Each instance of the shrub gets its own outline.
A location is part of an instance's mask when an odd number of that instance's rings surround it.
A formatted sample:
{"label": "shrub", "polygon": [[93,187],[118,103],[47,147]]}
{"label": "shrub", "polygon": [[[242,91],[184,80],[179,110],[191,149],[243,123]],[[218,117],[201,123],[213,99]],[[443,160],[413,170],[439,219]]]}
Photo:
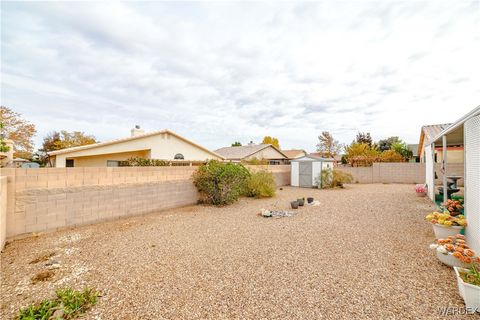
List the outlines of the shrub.
{"label": "shrub", "polygon": [[255,172],[251,172],[247,184],[246,196],[259,198],[272,197],[275,195],[276,187],[274,177],[272,173],[266,170],[260,170]]}
{"label": "shrub", "polygon": [[349,183],[353,182],[353,176],[350,174],[339,170],[333,169],[324,169],[316,180],[317,187],[322,188],[334,188],[338,187],[343,188],[344,183]]}
{"label": "shrub", "polygon": [[245,194],[247,182],[250,175],[249,171],[241,164],[227,163],[223,163],[213,160],[199,167],[197,171],[193,175],[194,184],[200,193],[202,198],[201,201],[205,203],[216,205],[223,205],[235,202],[241,195]]}
{"label": "shrub", "polygon": [[165,166],[169,164],[166,161],[157,159],[150,159],[138,157],[132,157],[123,162],[122,160],[122,166],[135,166],[133,167],[142,166]]}
{"label": "shrub", "polygon": [[255,157],[251,158],[253,159],[248,160],[244,160],[241,162],[247,165],[268,165],[269,163],[269,161],[265,159],[259,159]]}
{"label": "shrub", "polygon": [[380,156],[380,160],[383,162],[405,162],[405,159],[401,154],[394,150],[386,150],[388,151],[383,151]]}
{"label": "shrub", "polygon": [[21,320],[46,319],[54,318],[67,319],[75,319],[83,314],[94,305],[96,304],[99,293],[94,290],[86,288],[82,291],[75,291],[72,289],[60,289],[56,290],[56,299],[46,299],[21,309],[15,319]]}

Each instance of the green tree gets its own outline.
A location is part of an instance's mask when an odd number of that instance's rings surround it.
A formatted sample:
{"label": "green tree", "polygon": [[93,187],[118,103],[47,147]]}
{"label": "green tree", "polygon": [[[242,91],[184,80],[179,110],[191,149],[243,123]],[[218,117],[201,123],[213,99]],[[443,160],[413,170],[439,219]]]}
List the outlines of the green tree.
{"label": "green tree", "polygon": [[318,136],[319,142],[316,147],[317,147],[317,151],[322,154],[323,157],[326,157],[333,158],[339,154],[343,146],[343,145],[333,138],[333,137],[328,131],[324,131]]}
{"label": "green tree", "polygon": [[378,150],[377,150],[375,146],[371,146],[366,143],[360,143],[354,142],[345,148],[346,155],[345,156],[348,162],[352,166],[371,166],[374,162],[379,161],[380,154]]}
{"label": "green tree", "polygon": [[404,158],[406,159],[410,159],[413,155],[413,152],[410,150],[405,142],[399,142],[401,141],[397,142],[396,142],[391,145],[391,149],[399,154]]}
{"label": "green tree", "polygon": [[80,146],[92,144],[97,143],[96,138],[92,135],[88,135],[83,132],[77,131],[69,132],[65,130],[59,131],[61,132],[54,131],[48,134],[44,137],[42,147],[39,151],[38,155],[40,163],[46,164],[49,160],[48,152],[54,151],[62,149]]}
{"label": "green tree", "polygon": [[402,141],[398,136],[393,136],[389,137],[387,139],[379,140],[377,144],[378,145],[378,149],[383,152],[384,151],[391,150],[392,146],[393,145],[391,144],[403,142]]}
{"label": "green tree", "polygon": [[236,141],[230,145],[233,147],[242,146],[241,142]]}
{"label": "green tree", "polygon": [[265,136],[263,139],[262,144],[270,144],[279,149],[280,149],[279,140],[277,138],[269,136]]}
{"label": "green tree", "polygon": [[7,146],[5,141],[4,141],[3,124],[4,123],[0,122],[0,152],[8,152],[10,150],[9,146]]}
{"label": "green tree", "polygon": [[355,141],[360,144],[366,144],[371,147],[373,146],[373,142],[370,133],[368,133],[358,132],[357,136]]}
{"label": "green tree", "polygon": [[5,106],[0,106],[0,122],[2,122],[2,130],[3,138],[8,139],[13,141],[14,157],[30,158],[34,148],[33,138],[36,133],[35,125],[22,118],[22,115]]}

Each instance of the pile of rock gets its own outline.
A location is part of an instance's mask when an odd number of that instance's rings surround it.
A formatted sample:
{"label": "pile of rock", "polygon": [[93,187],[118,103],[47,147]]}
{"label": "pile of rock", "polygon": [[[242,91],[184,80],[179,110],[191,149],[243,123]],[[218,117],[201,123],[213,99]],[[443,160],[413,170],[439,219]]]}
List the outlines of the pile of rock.
{"label": "pile of rock", "polygon": [[296,213],[288,211],[281,211],[271,210],[261,209],[261,214],[262,216],[267,218],[272,217],[278,217],[276,218],[285,217],[290,217],[296,215]]}

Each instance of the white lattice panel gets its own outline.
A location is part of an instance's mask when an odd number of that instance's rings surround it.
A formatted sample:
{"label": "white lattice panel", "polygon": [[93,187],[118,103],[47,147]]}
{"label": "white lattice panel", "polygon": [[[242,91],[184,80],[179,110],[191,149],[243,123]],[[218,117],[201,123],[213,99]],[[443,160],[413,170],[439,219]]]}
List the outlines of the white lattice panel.
{"label": "white lattice panel", "polygon": [[480,252],[480,116],[476,116],[466,121],[464,125],[465,145],[465,209],[468,226],[466,230],[467,241],[476,252]]}
{"label": "white lattice panel", "polygon": [[433,150],[431,145],[426,145],[424,149],[425,155],[425,167],[426,173],[425,177],[426,179],[425,184],[427,184],[428,188],[428,195],[430,199],[434,200],[435,192],[435,187],[434,183],[435,183],[434,173]]}

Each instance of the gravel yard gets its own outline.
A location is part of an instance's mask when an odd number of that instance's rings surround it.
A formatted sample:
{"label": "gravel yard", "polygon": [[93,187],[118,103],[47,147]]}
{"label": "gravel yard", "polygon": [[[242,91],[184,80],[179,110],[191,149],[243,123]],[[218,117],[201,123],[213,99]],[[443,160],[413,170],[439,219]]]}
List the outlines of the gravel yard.
{"label": "gravel yard", "polygon": [[[344,190],[319,190],[284,187],[275,198],[262,200],[244,199],[233,205],[224,207],[193,206],[46,234],[15,241],[7,245],[1,256],[1,319],[11,318],[20,307],[53,295],[55,288],[69,286],[79,289],[88,286],[103,292],[99,302],[86,315],[86,319],[203,319],[207,318],[292,319],[444,319],[438,310],[443,307],[464,307],[458,294],[453,270],[439,263],[428,246],[433,240],[433,231],[423,217],[435,208],[428,199],[416,197],[412,185],[350,185]],[[289,200],[313,195],[322,205],[299,208],[297,216],[281,218],[263,218],[256,215],[262,209],[289,210]],[[50,279],[32,284],[30,278],[48,267],[55,272]],[[456,316],[451,319],[471,319],[479,316]]]}

